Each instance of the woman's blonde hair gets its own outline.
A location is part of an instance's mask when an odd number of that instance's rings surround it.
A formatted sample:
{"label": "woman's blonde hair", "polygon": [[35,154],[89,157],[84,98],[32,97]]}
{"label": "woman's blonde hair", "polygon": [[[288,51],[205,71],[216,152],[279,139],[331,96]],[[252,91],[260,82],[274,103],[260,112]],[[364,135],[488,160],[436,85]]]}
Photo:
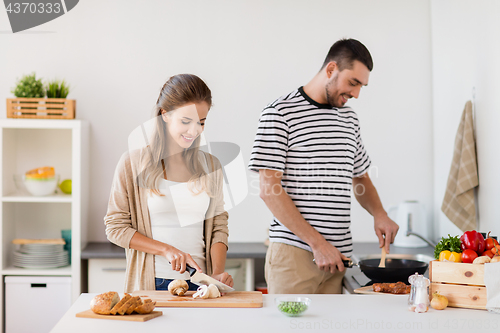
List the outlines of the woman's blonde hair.
{"label": "woman's blonde hair", "polygon": [[[138,177],[139,183],[153,193],[158,195],[162,195],[159,190],[159,182],[163,175],[164,165],[164,159],[169,156],[167,140],[168,136],[168,130],[166,124],[162,116],[164,110],[167,114],[173,112],[177,109],[186,105],[195,103],[206,102],[210,108],[212,105],[212,100],[211,91],[202,79],[195,75],[191,74],[179,74],[169,78],[162,88],[155,107],[155,127],[145,152],[141,157],[141,171]],[[204,191],[211,197],[214,197],[210,190],[212,179],[205,171],[199,159],[200,154],[199,149],[201,139],[199,135],[189,148],[185,149],[182,153],[183,158],[192,176],[188,182],[188,186],[191,192],[195,193],[194,188],[196,187],[198,194]]]}

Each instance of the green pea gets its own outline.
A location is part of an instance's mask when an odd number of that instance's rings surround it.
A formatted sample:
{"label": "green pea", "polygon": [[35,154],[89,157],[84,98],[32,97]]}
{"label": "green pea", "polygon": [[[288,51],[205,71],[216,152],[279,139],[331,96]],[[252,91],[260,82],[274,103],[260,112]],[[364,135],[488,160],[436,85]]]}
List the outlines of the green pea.
{"label": "green pea", "polygon": [[307,309],[307,305],[300,302],[286,301],[288,302],[283,302],[278,305],[278,309],[283,312],[290,315],[298,315],[305,311]]}

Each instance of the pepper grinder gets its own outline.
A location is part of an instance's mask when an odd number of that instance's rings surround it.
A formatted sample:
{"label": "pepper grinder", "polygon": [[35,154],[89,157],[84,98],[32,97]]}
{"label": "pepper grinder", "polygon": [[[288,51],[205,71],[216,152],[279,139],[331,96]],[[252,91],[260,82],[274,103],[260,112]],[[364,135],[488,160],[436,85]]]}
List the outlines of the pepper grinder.
{"label": "pepper grinder", "polygon": [[422,275],[416,273],[407,278],[411,285],[411,289],[410,294],[408,300],[409,310],[417,312],[426,312],[428,309],[430,304],[429,297],[429,292],[430,280],[426,278]]}

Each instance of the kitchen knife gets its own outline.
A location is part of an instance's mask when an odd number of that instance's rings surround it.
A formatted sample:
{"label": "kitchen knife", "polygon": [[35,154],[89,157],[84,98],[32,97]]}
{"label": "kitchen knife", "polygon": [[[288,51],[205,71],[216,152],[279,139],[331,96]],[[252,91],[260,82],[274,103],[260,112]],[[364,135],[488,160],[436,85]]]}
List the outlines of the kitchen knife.
{"label": "kitchen knife", "polygon": [[188,271],[191,278],[191,282],[195,284],[200,286],[203,285],[208,285],[213,284],[220,290],[218,291],[226,293],[229,292],[234,291],[235,289],[209,276],[203,273],[199,272],[194,268],[186,264],[186,271]]}

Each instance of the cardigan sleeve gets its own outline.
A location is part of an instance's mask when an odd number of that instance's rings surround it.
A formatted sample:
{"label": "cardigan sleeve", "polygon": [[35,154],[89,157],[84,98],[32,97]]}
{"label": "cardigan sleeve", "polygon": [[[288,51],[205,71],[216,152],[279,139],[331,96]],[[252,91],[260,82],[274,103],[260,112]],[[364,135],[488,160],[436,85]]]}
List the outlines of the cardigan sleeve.
{"label": "cardigan sleeve", "polygon": [[223,183],[224,181],[222,167],[218,159],[212,156],[214,162],[215,170],[216,187],[217,189],[215,193],[214,192],[216,202],[215,203],[215,211],[213,219],[212,244],[219,242],[224,243],[227,247],[228,243],[228,212],[224,208],[224,204]]}
{"label": "cardigan sleeve", "polygon": [[126,152],[121,158],[116,168],[112,184],[110,196],[108,204],[107,214],[104,218],[106,229],[106,234],[109,241],[128,250],[129,248],[130,241],[137,230],[133,226],[132,220],[134,215],[131,212],[130,203],[130,199],[133,199],[134,194],[130,192],[128,184],[131,173],[130,160],[129,156]]}

